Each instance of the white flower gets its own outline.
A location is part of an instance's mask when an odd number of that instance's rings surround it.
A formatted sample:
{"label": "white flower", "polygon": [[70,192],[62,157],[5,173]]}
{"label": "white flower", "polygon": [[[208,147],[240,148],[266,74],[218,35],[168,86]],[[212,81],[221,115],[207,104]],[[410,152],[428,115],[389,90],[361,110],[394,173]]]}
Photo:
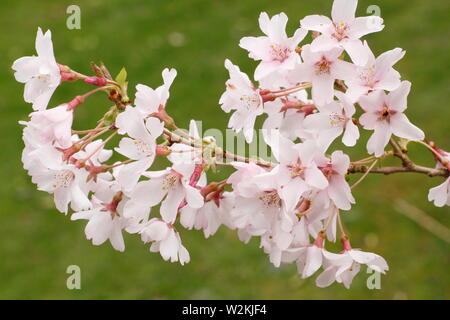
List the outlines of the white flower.
{"label": "white flower", "polygon": [[173,226],[159,219],[151,219],[142,229],[140,232],[142,240],[144,243],[152,242],[150,249],[151,252],[159,252],[164,260],[174,262],[179,261],[181,265],[189,262],[190,258],[189,253],[186,248],[182,245],[180,237],[178,232],[176,232]]}
{"label": "white flower", "polygon": [[[428,195],[428,200],[434,202],[434,205],[438,207],[442,207],[446,205],[450,207],[450,178],[447,178],[443,183],[435,187],[430,189]],[[450,153],[444,151],[440,149],[438,151],[441,155],[446,161],[450,162]],[[444,167],[439,161],[436,168],[442,168]]]}
{"label": "white flower", "polygon": [[[207,201],[204,206],[200,208],[192,208],[188,206],[183,207],[180,211],[180,222],[185,228],[190,229],[194,228],[197,230],[203,230],[205,238],[207,238],[216,233],[219,227],[223,224],[231,225],[226,216],[230,214],[230,197],[226,197],[227,200],[221,199],[217,201]],[[220,206],[217,205],[220,200]]]}
{"label": "white flower", "polygon": [[387,95],[383,90],[375,91],[367,95],[360,98],[360,106],[364,109],[365,113],[358,119],[365,129],[374,131],[367,144],[367,149],[369,154],[373,154],[377,157],[381,156],[384,152],[385,145],[387,145],[392,134],[405,139],[418,141],[424,139],[424,135],[423,131],[411,123],[403,112],[407,109],[407,97],[410,91],[411,85],[410,81],[403,81],[398,89],[391,92]]}
{"label": "white flower", "polygon": [[118,115],[115,123],[118,128],[119,133],[124,134],[126,133],[129,137],[122,138],[118,146],[115,150],[128,158],[136,161],[124,165],[117,177],[118,181],[125,190],[130,190],[135,186],[143,172],[151,166],[155,158],[157,145],[156,140],[163,132],[163,123],[156,118],[150,117],[144,120],[137,108],[127,106],[125,111]]}
{"label": "white flower", "polygon": [[299,137],[302,138],[308,138],[312,137],[306,132],[305,132],[303,123],[306,114],[301,110],[294,108],[283,109],[286,105],[293,104],[308,104],[312,106],[312,101],[307,99],[307,94],[305,90],[301,90],[296,94],[296,98],[291,96],[283,101],[282,99],[278,99],[264,103],[264,111],[268,116],[263,124],[263,132],[265,141],[270,141],[269,137],[272,132],[279,131],[282,135],[291,140],[294,140]]}
{"label": "white flower", "polygon": [[228,113],[232,110],[236,110],[230,118],[228,125],[228,127],[233,129],[237,132],[243,131],[245,137],[247,142],[250,143],[253,138],[254,124],[257,116],[261,115],[263,112],[263,101],[258,90],[256,90],[246,74],[240,71],[239,67],[232,64],[228,58],[225,62],[225,67],[229,70],[230,78],[226,83],[226,90],[222,95],[219,102],[223,110]]}
{"label": "white flower", "polygon": [[311,46],[313,51],[324,51],[339,47],[345,49],[355,63],[359,65],[364,65],[367,60],[367,53],[364,49],[361,41],[359,38],[367,34],[380,31],[384,28],[383,19],[377,16],[363,17],[355,18],[355,14],[357,5],[357,0],[334,0],[332,10],[332,20],[325,16],[315,15],[308,16],[301,20],[301,25],[303,29],[321,32],[320,36],[313,40]]}
{"label": "white flower", "polygon": [[32,178],[32,181],[38,185],[38,189],[53,194],[56,207],[61,212],[67,214],[68,208],[70,202],[72,209],[76,211],[88,209],[92,206],[87,196],[88,188],[86,181],[88,172],[83,169],[78,169],[73,165],[63,162],[62,157],[62,153],[51,147],[44,147],[36,150],[35,156],[39,161],[40,165],[34,165],[29,169],[29,173]]}
{"label": "white flower", "polygon": [[325,165],[321,167],[322,170],[327,178],[329,182],[327,188],[321,192],[326,192],[328,196],[337,208],[344,210],[351,210],[351,204],[355,204],[355,200],[352,195],[350,187],[347,182],[345,178],[350,164],[350,159],[348,155],[344,154],[341,150],[337,150],[332,153],[330,161]]}
{"label": "white flower", "polygon": [[314,274],[322,265],[324,252],[326,252],[323,247],[323,239],[321,235],[320,235],[313,244],[308,245],[295,248],[290,248],[286,250],[282,253],[282,262],[291,262],[296,261],[298,273],[302,274],[302,278],[307,278]]}
{"label": "white flower", "polygon": [[32,137],[39,140],[41,144],[53,144],[57,147],[62,148],[69,148],[72,144],[72,133],[73,111],[68,109],[66,103],[57,107],[40,111],[37,111],[30,114],[31,119],[27,124],[27,126],[33,127],[36,136]]}
{"label": "white flower", "polygon": [[328,186],[328,181],[319,168],[316,161],[323,158],[323,151],[318,147],[314,141],[309,140],[302,143],[296,144],[280,135],[273,135],[271,144],[273,155],[281,162],[270,173],[264,174],[257,178],[259,184],[263,186],[274,181],[276,181],[281,199],[284,201],[288,213],[296,207],[302,195],[314,189],[323,190]]}
{"label": "white flower", "polygon": [[298,82],[312,82],[312,98],[316,105],[322,105],[332,102],[334,94],[334,83],[336,79],[345,80],[352,79],[356,74],[356,66],[348,62],[339,59],[342,53],[342,49],[338,48],[332,48],[326,51],[320,51],[316,52],[311,50],[311,45],[306,45],[302,47],[302,52],[301,54],[304,62],[298,65],[292,73],[292,79]]}
{"label": "white flower", "polygon": [[170,87],[174,80],[178,72],[174,69],[169,69],[165,68],[162,73],[164,84],[157,88],[158,89],[153,89],[145,85],[139,84],[136,87],[136,95],[135,104],[137,108],[142,114],[146,116],[158,112],[159,108],[164,108],[170,95],[169,91]]}
{"label": "white flower", "polygon": [[349,100],[346,95],[341,92],[336,91],[335,94],[341,101],[334,101],[328,104],[322,106],[318,105],[317,107],[319,111],[306,117],[303,123],[303,127],[307,130],[315,132],[317,139],[317,143],[326,150],[330,146],[333,141],[343,133],[342,142],[347,146],[354,146],[359,138],[359,131],[357,126],[353,122],[353,116],[355,112],[355,107]]}
{"label": "white flower", "polygon": [[316,285],[319,287],[326,287],[330,285],[335,281],[343,283],[346,288],[349,288],[354,276],[359,272],[361,264],[365,264],[373,270],[384,274],[388,270],[388,266],[384,258],[376,254],[353,249],[349,249],[340,254],[336,254],[325,251],[323,252],[324,258],[324,271],[316,278]]}
{"label": "white flower", "polygon": [[[85,228],[85,233],[88,240],[92,240],[93,245],[100,245],[109,240],[114,249],[122,252],[125,250],[125,246],[122,231],[127,225],[127,219],[124,218],[118,213],[119,209],[117,208],[120,204],[120,200],[115,200],[111,195],[110,202],[105,203],[95,198],[92,201],[93,205],[93,209],[89,210],[77,212],[71,215],[71,220],[85,219],[89,220]],[[119,201],[118,203],[114,201]]]}
{"label": "white flower", "polygon": [[262,60],[256,69],[254,77],[258,81],[276,72],[283,72],[283,70],[292,70],[296,63],[300,62],[300,58],[296,51],[297,46],[302,39],[306,36],[306,30],[301,29],[297,29],[293,37],[288,39],[285,29],[288,19],[285,13],[281,13],[270,18],[265,12],[261,12],[259,19],[259,23],[261,30],[267,35],[259,37],[245,37],[240,40],[239,46],[249,51],[249,57],[255,60]]}
{"label": "white flower", "polygon": [[36,51],[39,56],[28,56],[17,59],[12,65],[12,69],[16,71],[14,75],[18,82],[25,83],[24,96],[25,101],[33,104],[33,110],[42,110],[46,108],[53,93],[60,83],[61,79],[60,70],[54,56],[50,29],[44,35],[39,27],[36,39]]}
{"label": "white flower", "polygon": [[346,80],[345,82],[348,87],[347,94],[350,99],[355,102],[359,100],[360,96],[364,95],[371,91],[380,90],[384,90],[391,91],[397,89],[401,83],[400,79],[401,77],[397,71],[393,69],[393,65],[397,63],[406,53],[402,49],[398,48],[385,52],[376,58],[365,41],[364,46],[367,52],[368,58],[367,63],[363,66],[357,66],[357,76],[354,78]]}
{"label": "white flower", "polygon": [[438,207],[442,207],[446,205],[450,207],[450,178],[447,178],[443,183],[429,190],[428,199],[430,201],[434,202],[434,205]]}
{"label": "white flower", "polygon": [[151,179],[139,182],[129,195],[131,199],[125,208],[131,212],[124,214],[130,216],[134,210],[142,210],[142,207],[152,207],[163,201],[160,209],[161,217],[168,223],[173,223],[181,204],[185,200],[190,207],[195,208],[200,208],[204,203],[203,198],[198,189],[189,185],[189,180],[194,170],[194,165],[186,164],[174,164],[173,167],[160,171],[146,172],[142,175]]}

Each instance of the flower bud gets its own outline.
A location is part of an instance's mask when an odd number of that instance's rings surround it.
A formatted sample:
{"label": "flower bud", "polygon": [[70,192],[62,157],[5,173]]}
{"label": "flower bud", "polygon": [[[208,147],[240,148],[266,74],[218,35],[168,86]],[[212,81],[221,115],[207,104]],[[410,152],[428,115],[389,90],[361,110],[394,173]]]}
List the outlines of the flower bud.
{"label": "flower bud", "polygon": [[95,86],[105,86],[107,84],[107,80],[104,78],[99,77],[95,76],[91,76],[93,77],[89,77],[84,80],[85,83],[91,84]]}

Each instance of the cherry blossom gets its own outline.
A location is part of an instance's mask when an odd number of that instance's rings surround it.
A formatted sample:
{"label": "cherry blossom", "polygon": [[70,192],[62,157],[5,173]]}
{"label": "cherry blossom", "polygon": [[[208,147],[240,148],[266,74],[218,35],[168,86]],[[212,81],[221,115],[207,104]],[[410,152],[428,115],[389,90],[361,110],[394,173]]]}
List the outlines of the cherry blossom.
{"label": "cherry blossom", "polygon": [[345,82],[348,87],[347,94],[352,101],[357,101],[359,97],[366,94],[371,91],[380,90],[386,90],[391,91],[397,89],[401,84],[399,72],[393,69],[393,65],[397,63],[405,55],[405,51],[399,48],[396,48],[385,52],[376,58],[375,57],[365,41],[364,46],[368,56],[367,63],[363,66],[357,66],[357,75],[354,79],[350,79]]}
{"label": "cherry blossom", "polygon": [[258,181],[263,184],[267,181],[276,180],[281,199],[285,202],[288,211],[292,210],[297,204],[303,194],[314,188],[321,190],[328,186],[328,181],[318,167],[316,161],[319,157],[323,156],[321,149],[312,141],[310,140],[300,144],[296,144],[278,134],[278,137],[273,137],[271,146],[275,155],[280,162],[280,164],[272,170],[272,172],[262,176]]}
{"label": "cherry blossom", "polygon": [[155,158],[157,145],[155,139],[162,134],[163,128],[163,123],[156,118],[150,117],[144,120],[137,108],[127,106],[126,110],[117,116],[116,123],[120,133],[126,134],[130,137],[125,137],[120,140],[119,147],[114,150],[134,161],[123,166],[118,177],[118,181],[125,189],[130,190],[135,186],[142,173],[150,167]]}
{"label": "cherry blossom", "polygon": [[142,112],[145,115],[149,115],[158,112],[159,108],[162,107],[164,108],[170,95],[169,89],[175,78],[178,72],[174,69],[167,69],[167,68],[163,70],[162,75],[164,84],[160,86],[156,89],[153,89],[147,86],[139,83],[136,87],[136,97],[135,104],[138,110]]}
{"label": "cherry blossom", "polygon": [[[74,220],[87,220],[85,235],[95,246],[109,241],[117,251],[125,251],[124,233],[137,235],[166,261],[188,263],[191,257],[180,240],[185,231],[200,230],[206,239],[215,234],[221,226],[236,231],[237,238],[245,243],[255,239],[274,267],[294,262],[302,279],[321,273],[316,279],[317,286],[326,287],[337,281],[348,288],[363,264],[381,274],[389,270],[386,261],[379,255],[351,248],[345,225],[356,200],[351,192],[373,173],[394,174],[400,172],[411,172],[444,178],[444,182],[428,191],[428,199],[438,206],[450,205],[450,155],[431,141],[405,115],[411,83],[403,80],[393,67],[406,53],[398,47],[375,57],[363,36],[383,29],[383,20],[377,16],[355,18],[357,0],[334,0],[331,19],[319,15],[305,16],[291,38],[286,34],[287,16],[283,13],[270,17],[264,11],[258,19],[264,35],[259,37],[243,37],[239,45],[248,51],[250,58],[259,62],[254,74],[255,83],[227,58],[224,64],[230,75],[219,101],[221,109],[229,115],[227,136],[242,132],[246,143],[240,139],[237,151],[234,142],[222,141],[220,134],[203,137],[203,128],[193,119],[175,120],[167,105],[176,70],[167,68],[162,71],[163,84],[158,87],[138,83],[134,94],[129,92],[126,69],[113,78],[106,66],[93,64],[93,75],[85,75],[55,62],[50,31],[43,34],[39,28],[36,43],[37,56],[19,58],[12,66],[16,80],[25,84],[24,101],[34,104],[26,122],[22,120],[24,146],[21,159],[24,167],[37,189],[53,195],[56,209]],[[59,105],[48,107],[51,96],[62,80],[95,87]],[[99,92],[107,93],[106,109],[101,117],[77,123],[78,108],[90,109],[84,99]],[[425,150],[436,163],[434,167],[419,165],[408,151],[412,143]],[[366,130],[373,131],[366,145],[369,155],[355,157],[360,136]],[[337,239],[341,239],[344,248],[338,253],[330,251]],[[253,141],[254,134],[262,122],[262,141]],[[301,44],[308,30],[313,31],[311,44]],[[385,165],[384,158],[397,160],[398,164]],[[97,123],[91,128],[77,127],[84,123]],[[184,130],[180,123],[189,124],[189,130]]]}
{"label": "cherry blossom", "polygon": [[51,97],[61,81],[60,69],[55,59],[53,51],[53,47],[50,29],[44,35],[40,27],[38,28],[35,45],[37,56],[28,56],[17,59],[13,64],[12,68],[15,72],[14,76],[18,82],[25,83],[24,96],[25,101],[33,104],[33,110],[42,110],[46,108]]}
{"label": "cherry blossom", "polygon": [[320,36],[313,40],[311,47],[313,51],[326,51],[338,47],[345,49],[355,63],[359,65],[365,65],[367,61],[367,53],[364,49],[362,41],[359,38],[370,33],[381,31],[384,27],[383,23],[383,19],[377,16],[363,17],[354,18],[358,1],[356,0],[334,0],[332,10],[332,20],[325,16],[315,15],[308,16],[301,20],[301,27],[305,29],[320,32]]}
{"label": "cherry blossom", "polygon": [[228,123],[228,127],[233,129],[237,132],[243,131],[246,140],[249,144],[253,138],[254,124],[257,116],[261,115],[263,112],[263,101],[258,91],[254,87],[252,83],[246,74],[240,71],[239,67],[232,64],[228,58],[225,62],[225,66],[229,72],[230,78],[226,83],[226,90],[221,97],[219,102],[223,110],[228,113],[232,110],[235,110]]}
{"label": "cherry blossom", "polygon": [[437,207],[450,206],[450,178],[448,178],[441,184],[429,190],[428,199],[430,201],[434,202],[434,203]]}
{"label": "cherry blossom", "polygon": [[173,167],[160,171],[144,172],[143,176],[151,179],[139,182],[130,195],[131,201],[149,207],[153,207],[162,201],[160,212],[163,220],[169,223],[174,223],[179,208],[184,199],[186,200],[189,206],[193,208],[198,208],[203,206],[204,202],[199,190],[189,185],[189,180],[194,170],[194,165],[180,163],[182,164],[174,164]]}
{"label": "cherry blossom", "polygon": [[380,256],[376,254],[348,248],[343,253],[337,254],[326,251],[323,252],[324,260],[324,271],[317,277],[316,281],[317,287],[326,287],[330,285],[335,281],[343,283],[346,288],[349,288],[354,276],[359,272],[361,264],[364,264],[373,270],[384,274],[388,270],[388,266],[385,260]]}
{"label": "cherry blossom", "polygon": [[323,262],[323,258],[325,250],[323,247],[323,235],[319,235],[314,243],[296,248],[291,248],[285,251],[282,258],[284,262],[296,261],[298,273],[302,274],[302,278],[307,278],[309,277],[319,270]]}
{"label": "cherry blossom", "polygon": [[350,159],[348,155],[344,154],[340,149],[332,153],[331,158],[328,163],[324,164],[321,168],[328,180],[328,187],[322,192],[326,192],[328,197],[334,204],[338,208],[344,210],[350,210],[352,204],[356,202],[352,195],[351,190],[345,178],[347,172],[350,165]]}
{"label": "cherry blossom", "polygon": [[180,210],[180,222],[185,228],[190,229],[203,230],[205,238],[207,238],[215,234],[221,225],[226,225],[229,229],[234,229],[234,225],[231,220],[230,212],[232,207],[234,204],[234,196],[229,193],[218,197],[214,197],[209,201],[205,202],[204,206],[200,208],[193,208],[187,205]]}
{"label": "cherry blossom", "polygon": [[[428,200],[434,202],[435,206],[442,207],[446,205],[450,207],[450,177],[441,184],[437,186],[430,189],[428,195]],[[445,162],[450,163],[450,153],[446,152],[442,150],[438,150],[438,152]],[[442,168],[444,167],[439,161],[436,168]]]}
{"label": "cherry blossom", "polygon": [[306,45],[302,47],[302,52],[301,54],[304,62],[298,65],[292,75],[292,79],[298,82],[312,82],[312,99],[318,106],[332,102],[334,94],[333,86],[336,79],[345,80],[349,80],[355,77],[356,73],[356,66],[348,62],[339,59],[342,53],[342,49],[338,48],[332,48],[326,51],[319,51],[315,52],[311,50],[311,45]]}
{"label": "cherry blossom", "polygon": [[249,51],[249,57],[257,61],[262,60],[255,71],[255,80],[260,80],[270,75],[275,72],[281,72],[294,69],[295,65],[301,61],[296,49],[299,43],[303,40],[306,35],[307,31],[299,28],[295,32],[292,38],[288,38],[286,34],[286,26],[288,18],[283,12],[270,18],[266,12],[261,12],[259,19],[259,26],[266,36],[254,37],[245,37],[240,40],[239,46]]}
{"label": "cherry blossom", "polygon": [[381,90],[375,91],[367,95],[360,98],[360,106],[364,109],[365,113],[358,119],[365,129],[374,131],[367,144],[367,149],[370,154],[374,154],[377,158],[384,153],[384,149],[393,134],[399,137],[411,140],[420,140],[424,139],[424,135],[423,131],[412,124],[403,112],[407,109],[407,97],[411,87],[411,83],[407,81],[403,81],[399,88],[387,94]]}
{"label": "cherry blossom", "polygon": [[326,150],[335,139],[343,133],[342,142],[347,146],[354,146],[359,138],[359,131],[352,117],[355,113],[355,108],[346,95],[340,92],[336,92],[335,95],[340,98],[340,101],[334,101],[328,104],[322,106],[318,105],[317,108],[319,112],[310,115],[306,117],[303,123],[303,127],[307,130],[315,132],[317,137],[317,143]]}
{"label": "cherry blossom", "polygon": [[159,252],[164,260],[170,260],[170,262],[175,262],[179,261],[181,265],[189,262],[190,258],[189,253],[186,248],[182,245],[180,237],[178,232],[174,230],[173,226],[159,219],[151,219],[142,229],[140,232],[142,240],[144,243],[152,242],[150,249],[151,252]]}
{"label": "cherry blossom", "polygon": [[72,209],[76,211],[90,208],[91,204],[87,197],[88,190],[86,181],[88,173],[84,170],[78,169],[73,165],[63,162],[61,153],[57,150],[50,147],[44,147],[36,150],[35,157],[39,160],[39,165],[34,165],[29,169],[29,173],[32,178],[32,181],[38,185],[38,189],[54,195],[55,204],[58,210],[66,214],[68,211],[68,204],[71,203]]}
{"label": "cherry blossom", "polygon": [[39,135],[39,140],[43,143],[53,144],[58,147],[63,148],[69,148],[72,144],[72,135],[71,130],[73,118],[73,111],[68,109],[66,104],[54,108],[33,112],[30,116],[31,119],[28,125],[36,129],[35,133]]}
{"label": "cherry blossom", "polygon": [[89,221],[86,226],[85,231],[87,239],[92,241],[93,245],[100,245],[109,240],[114,249],[121,251],[125,251],[125,246],[122,231],[127,224],[126,219],[120,216],[118,212],[119,210],[120,200],[114,199],[111,193],[111,202],[105,203],[95,198],[92,200],[93,204],[91,210],[80,211],[73,214],[72,213],[71,220],[87,219]]}

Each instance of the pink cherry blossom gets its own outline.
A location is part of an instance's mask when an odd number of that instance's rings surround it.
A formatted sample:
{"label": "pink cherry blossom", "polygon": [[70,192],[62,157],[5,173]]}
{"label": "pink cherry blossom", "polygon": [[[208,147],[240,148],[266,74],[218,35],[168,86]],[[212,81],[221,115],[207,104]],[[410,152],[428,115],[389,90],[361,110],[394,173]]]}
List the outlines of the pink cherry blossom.
{"label": "pink cherry blossom", "polygon": [[376,58],[375,57],[365,41],[364,46],[368,56],[367,63],[363,66],[357,66],[357,75],[354,79],[350,79],[345,82],[348,87],[347,94],[352,101],[358,101],[359,97],[375,90],[386,90],[391,91],[397,89],[401,83],[400,79],[401,77],[397,71],[393,69],[393,65],[397,63],[406,53],[401,48],[397,48],[385,52]]}
{"label": "pink cherry blossom", "polygon": [[[351,248],[346,224],[355,201],[351,191],[372,173],[413,172],[443,177],[445,181],[429,190],[428,199],[438,206],[450,205],[450,155],[438,147],[435,142],[424,139],[424,132],[409,122],[405,114],[411,83],[403,80],[393,66],[406,54],[398,47],[375,57],[363,36],[383,29],[383,20],[376,16],[355,18],[357,0],[334,0],[331,19],[317,15],[305,17],[291,38],[286,32],[288,17],[283,13],[270,17],[264,12],[258,17],[263,36],[242,38],[240,44],[258,64],[254,74],[256,83],[226,58],[225,65],[230,75],[219,101],[222,111],[230,114],[228,125],[235,133],[243,133],[246,142],[232,140],[221,141],[220,133],[204,137],[203,128],[191,119],[188,131],[182,129],[189,119],[175,120],[167,105],[171,86],[177,74],[176,69],[163,69],[160,87],[137,84],[135,93],[129,91],[123,70],[114,81],[106,67],[93,65],[94,74],[84,75],[55,62],[50,31],[44,35],[39,28],[36,40],[37,56],[20,58],[13,63],[16,80],[25,84],[24,100],[33,104],[34,112],[23,122],[23,166],[38,189],[53,195],[56,209],[71,216],[71,220],[87,220],[85,235],[95,246],[109,241],[118,252],[125,249],[123,233],[136,234],[166,261],[186,263],[190,260],[189,252],[182,244],[178,227],[200,230],[206,239],[215,234],[221,226],[235,230],[239,239],[246,243],[254,239],[273,265],[295,263],[303,279],[323,270],[316,280],[317,287],[325,287],[337,281],[348,288],[363,264],[382,274],[389,270],[386,261],[378,255]],[[97,87],[56,107],[46,109],[52,94],[61,81],[75,82],[78,78],[84,80],[82,84]],[[89,113],[91,106],[81,105],[89,96],[103,92],[113,106],[104,110],[103,116],[92,118],[80,128],[73,129],[74,115]],[[406,153],[413,140],[434,158],[437,167],[429,167],[415,162],[414,153]],[[366,146],[369,156],[342,149],[341,142],[347,147],[356,146],[360,136],[359,127],[373,132]],[[340,236],[344,250],[337,254],[328,251]],[[308,30],[313,31],[311,44],[300,45]],[[252,144],[257,127],[262,123],[262,135]],[[379,160],[386,158],[397,158],[397,165]],[[347,178],[354,174],[358,177],[350,186]],[[97,121],[97,126],[89,128],[83,126]],[[391,138],[391,146],[388,152],[383,151]],[[83,112],[74,112],[75,108],[84,108]]]}
{"label": "pink cherry blossom", "polygon": [[174,164],[173,166],[161,171],[144,172],[143,176],[151,179],[139,182],[130,194],[130,202],[135,204],[135,206],[129,205],[130,210],[135,210],[142,209],[142,206],[147,207],[153,207],[162,201],[160,212],[163,220],[169,223],[174,223],[180,204],[185,200],[190,207],[195,208],[199,208],[203,206],[204,202],[199,190],[189,185],[189,180],[194,170],[194,164]]}
{"label": "pink cherry blossom", "polygon": [[100,245],[109,240],[114,249],[124,252],[125,248],[124,240],[122,235],[122,231],[127,225],[127,219],[121,216],[119,212],[119,208],[120,202],[114,203],[114,194],[110,191],[108,202],[103,202],[99,199],[95,198],[92,201],[92,209],[83,211],[79,211],[71,215],[71,220],[86,219],[90,221],[86,224],[85,233],[88,240],[92,240],[93,245]]}
{"label": "pink cherry blossom", "polygon": [[450,206],[450,178],[447,178],[443,183],[437,186],[430,189],[428,195],[428,200],[434,202],[435,206],[440,207],[446,206],[444,205]]}
{"label": "pink cherry blossom", "polygon": [[88,187],[86,182],[88,173],[84,170],[77,168],[73,165],[65,163],[62,159],[62,153],[51,147],[44,147],[36,150],[35,157],[39,160],[39,165],[35,165],[29,169],[29,173],[32,178],[33,183],[38,184],[38,189],[54,195],[55,204],[58,210],[66,214],[68,211],[68,204],[71,203],[72,209],[76,211],[88,209],[92,206],[87,197]]}
{"label": "pink cherry blossom", "polygon": [[12,69],[16,71],[14,75],[18,82],[25,83],[24,96],[25,101],[33,104],[33,110],[42,110],[46,108],[53,93],[60,83],[61,79],[60,70],[54,56],[50,29],[44,35],[40,27],[38,28],[35,45],[38,56],[28,56],[17,59],[12,65]]}
{"label": "pink cherry blossom", "polygon": [[373,270],[384,274],[388,270],[388,266],[385,260],[380,256],[376,254],[353,249],[349,249],[340,254],[337,254],[326,251],[323,252],[324,258],[324,271],[316,278],[316,285],[319,287],[326,287],[330,285],[335,281],[342,283],[348,290],[355,275],[359,272],[361,264],[364,264]]}
{"label": "pink cherry blossom", "polygon": [[136,87],[136,96],[135,103],[137,108],[142,114],[147,115],[152,114],[158,112],[159,108],[165,106],[170,95],[169,91],[170,87],[174,80],[178,72],[174,69],[169,69],[165,68],[162,73],[164,84],[157,88],[158,89],[153,89],[145,85],[139,84]]}
{"label": "pink cherry blossom", "polygon": [[347,80],[354,78],[356,74],[356,66],[348,62],[339,59],[342,53],[342,49],[338,48],[332,48],[326,51],[319,51],[315,52],[311,50],[311,45],[306,45],[302,47],[302,52],[301,54],[304,62],[298,65],[292,74],[292,79],[298,82],[312,82],[312,98],[316,105],[322,105],[332,102],[334,94],[334,83],[336,79]]}
{"label": "pink cherry blossom", "polygon": [[229,229],[234,229],[234,225],[231,218],[230,211],[234,204],[234,197],[229,192],[216,201],[213,200],[205,202],[204,206],[200,208],[192,208],[188,206],[183,207],[180,211],[180,222],[185,228],[190,229],[203,230],[205,238],[208,238],[216,233],[221,225],[226,225]]}
{"label": "pink cherry blossom", "polygon": [[324,190],[328,185],[328,181],[318,167],[316,161],[319,158],[323,157],[323,152],[314,142],[310,140],[300,144],[296,144],[280,135],[272,137],[271,147],[274,154],[281,163],[269,173],[261,176],[258,181],[261,185],[274,180],[277,182],[280,195],[286,206],[287,211],[293,210],[298,203],[303,194],[314,189]]}
{"label": "pink cherry blossom", "polygon": [[249,57],[255,60],[261,61],[255,71],[254,77],[258,81],[276,72],[282,72],[285,70],[292,70],[299,61],[300,63],[300,58],[296,50],[298,45],[306,35],[307,31],[300,28],[296,30],[293,37],[289,38],[286,34],[286,25],[289,18],[283,13],[278,14],[269,19],[268,13],[262,12],[259,18],[259,26],[266,36],[254,37],[245,37],[240,40],[239,46],[249,51]]}
{"label": "pink cherry blossom", "polygon": [[225,62],[225,66],[229,72],[230,78],[226,83],[226,90],[222,95],[219,102],[223,110],[228,113],[233,110],[235,110],[228,123],[228,127],[233,129],[237,132],[243,131],[246,140],[249,144],[253,138],[254,124],[257,116],[261,115],[263,112],[263,101],[258,91],[254,87],[252,83],[246,74],[240,71],[239,67],[232,64],[228,58]]}
{"label": "pink cherry blossom", "polygon": [[[442,207],[446,205],[450,207],[450,178],[447,178],[443,183],[437,186],[430,189],[428,195],[428,200],[435,203],[433,204],[438,207]],[[446,152],[442,150],[438,150],[438,152],[442,157],[446,161],[450,163],[450,153]],[[438,161],[437,168],[444,168],[444,166]]]}
{"label": "pink cherry blossom", "polygon": [[36,128],[35,133],[39,135],[39,140],[43,143],[53,144],[57,147],[64,148],[69,148],[72,144],[71,138],[72,134],[71,130],[73,119],[73,111],[68,109],[66,103],[57,107],[45,110],[34,112],[30,114],[31,119],[28,125]]}
{"label": "pink cherry blossom", "polygon": [[383,23],[383,19],[377,16],[363,17],[355,18],[355,14],[358,0],[334,0],[332,10],[332,20],[325,16],[315,15],[308,16],[301,20],[301,27],[305,29],[320,32],[320,36],[313,40],[311,47],[313,51],[324,51],[339,47],[344,49],[356,64],[361,65],[365,65],[367,60],[367,53],[363,46],[362,42],[359,38],[370,33],[381,31],[384,27]]}
{"label": "pink cherry blossom", "polygon": [[321,106],[317,106],[319,112],[310,115],[306,117],[303,123],[303,127],[307,130],[314,132],[317,138],[317,143],[326,150],[330,146],[333,141],[343,133],[342,142],[347,146],[354,146],[359,138],[359,131],[352,118],[355,112],[355,108],[346,95],[340,92],[336,92],[335,95],[339,97],[341,101],[334,101],[328,104]]}
{"label": "pink cherry blossom", "polygon": [[270,140],[269,136],[271,132],[275,132],[279,130],[282,135],[291,140],[295,140],[297,138],[313,138],[309,133],[305,132],[303,122],[307,113],[302,110],[294,108],[283,109],[291,105],[312,105],[312,101],[308,99],[308,96],[306,90],[302,90],[284,100],[278,99],[264,103],[264,112],[267,114],[267,118],[264,122],[263,127],[263,134],[266,141]]}
{"label": "pink cherry blossom", "polygon": [[392,134],[410,140],[424,140],[424,135],[423,131],[412,124],[403,112],[407,109],[407,97],[411,87],[411,83],[407,81],[403,81],[399,88],[387,94],[382,90],[375,91],[366,96],[360,97],[360,104],[365,112],[359,119],[360,122],[365,129],[374,131],[367,144],[367,149],[369,154],[373,154],[377,157],[381,156],[384,152],[385,145],[387,145]]}
{"label": "pink cherry blossom", "polygon": [[352,195],[350,187],[347,182],[345,178],[347,172],[350,165],[350,159],[348,155],[344,154],[341,150],[337,150],[332,153],[331,158],[327,164],[321,166],[322,172],[324,172],[329,182],[327,188],[322,192],[326,192],[329,198],[334,204],[338,208],[344,210],[350,210],[351,204],[355,204],[355,199]]}
{"label": "pink cherry blossom", "polygon": [[296,248],[291,248],[285,251],[282,258],[284,262],[296,261],[298,273],[302,274],[302,278],[307,278],[314,274],[315,272],[319,270],[322,265],[323,261],[323,256],[325,251],[323,247],[323,238],[320,234],[314,242],[314,243],[303,246]]}
{"label": "pink cherry blossom", "polygon": [[131,190],[136,184],[142,173],[150,167],[155,159],[156,151],[156,140],[162,133],[164,124],[156,118],[150,117],[144,120],[137,108],[127,106],[126,110],[117,116],[116,123],[119,133],[126,134],[130,137],[125,137],[120,140],[119,147],[114,150],[134,161],[123,166],[117,178],[119,183],[127,190]]}
{"label": "pink cherry blossom", "polygon": [[189,262],[190,258],[189,253],[186,248],[182,244],[179,234],[173,227],[173,226],[159,219],[151,219],[142,229],[140,232],[142,240],[144,243],[152,242],[150,249],[151,252],[159,252],[164,260],[170,260],[170,262],[175,262],[179,261],[181,265]]}

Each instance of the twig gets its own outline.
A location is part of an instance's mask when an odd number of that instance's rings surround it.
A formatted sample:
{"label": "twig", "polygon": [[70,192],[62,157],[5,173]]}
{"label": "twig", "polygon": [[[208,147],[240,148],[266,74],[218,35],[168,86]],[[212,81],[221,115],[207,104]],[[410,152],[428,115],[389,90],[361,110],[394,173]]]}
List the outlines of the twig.
{"label": "twig", "polygon": [[[446,177],[450,175],[449,171],[445,169],[435,168],[431,168],[417,165],[413,165],[413,166],[409,168],[405,167],[393,166],[388,167],[374,168],[370,170],[370,173],[385,174],[385,175],[397,173],[415,172],[418,173],[425,174],[431,177],[439,176]],[[348,174],[359,173],[366,173],[370,167],[363,165],[351,165],[348,170]]]}
{"label": "twig", "polygon": [[378,161],[378,159],[376,159],[370,166],[364,174],[351,186],[351,189],[355,188],[358,184],[362,182],[371,171],[377,163]]}

